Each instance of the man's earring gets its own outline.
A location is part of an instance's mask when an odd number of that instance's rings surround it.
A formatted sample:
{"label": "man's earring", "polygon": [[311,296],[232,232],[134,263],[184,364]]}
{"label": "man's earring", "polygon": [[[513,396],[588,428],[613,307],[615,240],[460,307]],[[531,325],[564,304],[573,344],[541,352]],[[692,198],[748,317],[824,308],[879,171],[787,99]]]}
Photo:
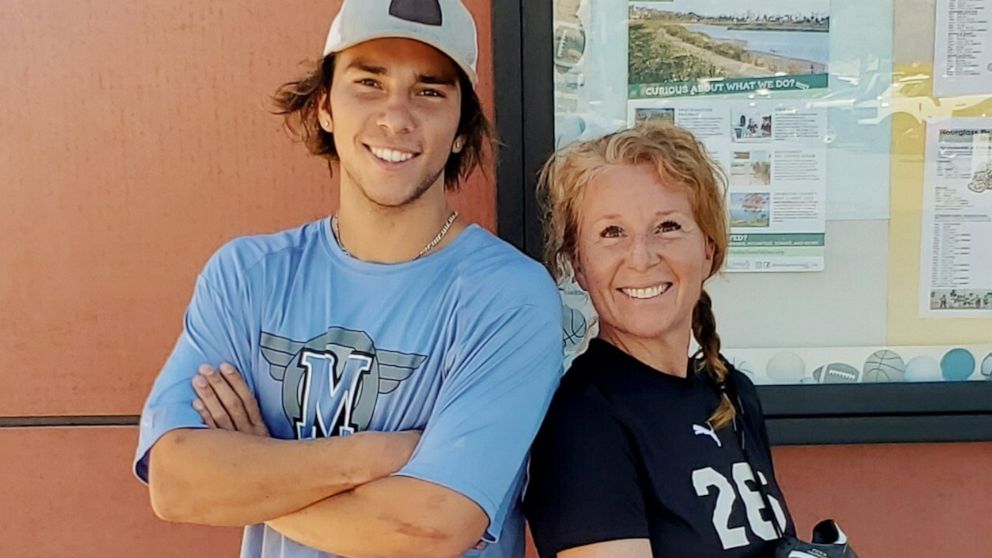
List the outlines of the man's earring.
{"label": "man's earring", "polygon": [[456,140],[455,141],[453,145],[453,152],[456,153],[460,153],[463,147],[463,140],[460,138]]}

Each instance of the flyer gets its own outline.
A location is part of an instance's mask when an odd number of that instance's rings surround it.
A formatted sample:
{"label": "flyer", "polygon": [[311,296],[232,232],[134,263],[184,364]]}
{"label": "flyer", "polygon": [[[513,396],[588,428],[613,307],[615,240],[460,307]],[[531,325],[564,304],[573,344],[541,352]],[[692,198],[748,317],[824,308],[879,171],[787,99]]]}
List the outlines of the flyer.
{"label": "flyer", "polygon": [[992,89],[992,27],[989,22],[992,17],[992,3],[988,0],[937,0],[936,7],[934,58],[934,95],[940,97],[970,95],[987,95]]}
{"label": "flyer", "polygon": [[628,99],[636,99],[776,91],[801,91],[827,88],[830,51],[830,33],[829,0],[768,0],[760,2],[727,2],[720,0],[669,0],[665,1],[632,1],[629,6],[628,47],[629,52]]}
{"label": "flyer", "polygon": [[626,40],[616,40],[617,34],[626,34],[628,7],[626,2],[614,0],[555,0],[553,5],[554,27],[554,48],[555,148],[579,139],[590,139],[613,131],[625,125],[627,90]]}
{"label": "flyer", "polygon": [[992,200],[992,118],[954,118],[927,121],[927,129],[922,220],[920,280],[920,314],[925,317],[965,317],[992,318]]}
{"label": "flyer", "polygon": [[776,101],[668,99],[631,101],[628,108],[628,123],[632,125],[643,121],[668,122],[692,131],[704,144],[712,157],[721,165],[728,180],[728,204],[730,213],[731,241],[725,269],[731,272],[802,272],[823,270],[825,245],[825,201],[827,166],[826,145],[822,140],[827,128],[826,109],[807,108],[805,103],[794,101]]}

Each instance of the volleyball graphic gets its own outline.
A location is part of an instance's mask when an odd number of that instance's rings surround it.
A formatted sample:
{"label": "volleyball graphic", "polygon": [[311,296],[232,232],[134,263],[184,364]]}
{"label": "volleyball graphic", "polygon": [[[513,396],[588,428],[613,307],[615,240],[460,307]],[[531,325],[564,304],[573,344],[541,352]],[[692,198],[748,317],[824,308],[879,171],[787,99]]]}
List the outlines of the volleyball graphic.
{"label": "volleyball graphic", "polygon": [[941,370],[940,366],[936,360],[929,356],[919,356],[911,359],[906,363],[903,377],[904,381],[913,382],[932,382],[941,381]]}
{"label": "volleyball graphic", "polygon": [[890,350],[883,349],[872,353],[865,362],[862,371],[862,382],[888,382],[901,381],[905,367],[905,363],[900,355]]}
{"label": "volleyball graphic", "polygon": [[859,381],[860,372],[857,369],[847,364],[841,363],[832,363],[820,367],[814,370],[812,375],[815,380],[820,383],[851,383]]}
{"label": "volleyball graphic", "polygon": [[806,368],[804,361],[797,355],[793,352],[785,351],[774,355],[768,362],[766,366],[766,372],[769,378],[778,383],[794,383],[804,377]]}
{"label": "volleyball graphic", "polygon": [[944,379],[951,381],[961,381],[966,380],[974,373],[976,362],[975,357],[968,350],[961,348],[956,348],[947,352],[942,358],[940,362],[940,368]]}

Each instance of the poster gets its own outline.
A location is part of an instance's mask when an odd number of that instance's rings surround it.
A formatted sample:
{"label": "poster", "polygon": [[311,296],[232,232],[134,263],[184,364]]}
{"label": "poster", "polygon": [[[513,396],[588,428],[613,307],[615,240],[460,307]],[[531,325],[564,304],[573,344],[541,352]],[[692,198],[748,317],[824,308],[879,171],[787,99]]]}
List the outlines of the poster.
{"label": "poster", "polygon": [[989,24],[992,17],[992,0],[937,0],[936,7],[934,58],[934,94],[938,97],[970,95],[985,95],[992,90],[992,28]]}
{"label": "poster", "polygon": [[969,317],[992,318],[992,118],[956,118],[929,121],[927,127],[921,245],[920,312],[923,317]]}
{"label": "poster", "polygon": [[554,5],[554,36],[555,102],[557,110],[564,112],[576,112],[579,108],[579,90],[584,80],[584,66],[583,61],[586,53],[587,39],[586,23],[580,16],[581,0],[557,0]]}
{"label": "poster", "polygon": [[827,88],[830,51],[830,35],[829,0],[769,0],[758,2],[728,2],[720,0],[671,0],[667,1],[631,1],[629,10],[628,47],[628,98],[636,99],[779,91],[801,91]]}
{"label": "poster", "polygon": [[629,125],[645,121],[662,121],[671,123],[693,132],[723,169],[728,181],[728,206],[730,215],[731,241],[725,270],[731,272],[777,272],[820,271],[824,269],[827,157],[822,137],[826,134],[827,122],[825,109],[809,108],[799,101],[700,100],[669,100],[631,101],[628,110]]}
{"label": "poster", "polygon": [[626,41],[616,39],[626,35],[628,9],[626,2],[614,0],[554,0],[554,48],[555,148],[559,147],[578,139],[590,139],[614,131],[624,125],[626,109],[627,56]]}

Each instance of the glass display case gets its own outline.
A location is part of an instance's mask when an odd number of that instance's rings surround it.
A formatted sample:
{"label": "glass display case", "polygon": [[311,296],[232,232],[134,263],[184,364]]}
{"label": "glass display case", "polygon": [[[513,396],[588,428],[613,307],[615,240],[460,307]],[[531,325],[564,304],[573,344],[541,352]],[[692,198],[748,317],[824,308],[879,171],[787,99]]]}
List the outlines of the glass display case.
{"label": "glass display case", "polygon": [[[504,144],[497,176],[500,234],[538,258],[542,231],[533,192],[537,170],[555,148],[645,121],[665,122],[692,130],[723,169],[727,180],[731,244],[724,272],[709,283],[726,357],[757,383],[776,443],[829,443],[992,439],[992,36],[992,2],[985,0],[877,0],[755,0],[729,3],[712,0],[547,0],[493,3],[497,124]],[[567,349],[574,354],[595,331],[596,317],[577,285],[562,283]]]}

